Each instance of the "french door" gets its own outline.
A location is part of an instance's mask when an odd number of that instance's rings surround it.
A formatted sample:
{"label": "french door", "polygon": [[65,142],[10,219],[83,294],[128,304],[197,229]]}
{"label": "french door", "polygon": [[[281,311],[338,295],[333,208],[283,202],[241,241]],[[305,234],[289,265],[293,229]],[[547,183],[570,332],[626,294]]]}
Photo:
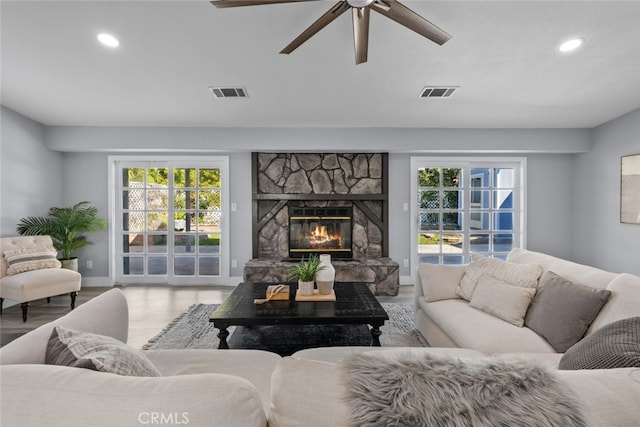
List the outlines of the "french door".
{"label": "french door", "polygon": [[228,159],[220,157],[146,160],[142,161],[129,157],[113,158],[112,166],[116,183],[113,200],[115,205],[114,232],[114,270],[116,283],[214,284],[226,284],[228,280],[228,228],[226,222]]}
{"label": "french door", "polygon": [[474,254],[478,254],[505,259],[511,248],[524,247],[525,218],[524,213],[525,188],[524,183],[526,159],[516,158],[482,159],[432,159],[415,157],[411,159],[412,183],[411,205],[416,217],[412,224],[413,256],[414,266],[420,263],[459,264],[470,262]]}

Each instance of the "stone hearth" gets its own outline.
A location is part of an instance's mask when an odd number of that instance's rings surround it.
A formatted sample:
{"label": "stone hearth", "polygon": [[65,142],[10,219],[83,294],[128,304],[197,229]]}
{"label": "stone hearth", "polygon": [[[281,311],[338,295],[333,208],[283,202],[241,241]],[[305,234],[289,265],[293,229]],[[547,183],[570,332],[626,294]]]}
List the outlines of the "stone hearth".
{"label": "stone hearth", "polygon": [[[378,258],[361,261],[351,260],[353,261],[331,260],[336,272],[335,282],[355,282],[366,283],[375,295],[397,295],[399,283],[399,264],[388,258]],[[248,262],[244,269],[244,280],[256,283],[287,283],[286,273],[289,267],[295,265],[296,261],[279,261],[268,259],[256,259]]]}

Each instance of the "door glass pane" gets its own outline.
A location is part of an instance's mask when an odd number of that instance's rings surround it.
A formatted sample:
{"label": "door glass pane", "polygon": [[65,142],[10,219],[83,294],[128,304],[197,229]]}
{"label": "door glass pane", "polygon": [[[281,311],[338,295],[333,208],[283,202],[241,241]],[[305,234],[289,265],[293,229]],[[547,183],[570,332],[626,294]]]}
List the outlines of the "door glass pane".
{"label": "door glass pane", "polygon": [[442,252],[445,254],[458,254],[462,253],[463,238],[463,234],[443,234],[442,239]]}
{"label": "door glass pane", "polygon": [[505,231],[509,231],[513,230],[513,212],[494,212],[494,230]]}
{"label": "door glass pane", "polygon": [[448,190],[444,192],[442,209],[457,209],[462,207],[462,191],[456,191]]}
{"label": "door glass pane", "polygon": [[420,209],[440,209],[440,191],[420,191]]}
{"label": "door glass pane", "polygon": [[213,253],[220,253],[220,234],[213,233],[211,234],[200,234],[198,242],[199,244],[199,252],[208,254]]}
{"label": "door glass pane", "polygon": [[420,254],[429,253],[440,253],[440,240],[438,234],[432,234],[420,233],[419,236],[418,249]]}
{"label": "door glass pane", "polygon": [[193,276],[195,273],[195,257],[187,257],[181,256],[174,258],[174,275],[179,276]]}
{"label": "door glass pane", "polygon": [[165,256],[161,257],[157,256],[148,256],[148,275],[167,275],[167,259]]}
{"label": "door glass pane", "polygon": [[144,231],[145,223],[145,216],[143,211],[131,211],[123,213],[123,231],[127,231],[140,232]]}
{"label": "door glass pane", "polygon": [[219,261],[219,257],[199,257],[198,266],[199,264],[199,269],[198,274],[202,276],[203,275],[218,275],[220,271],[219,267],[220,263]]}
{"label": "door glass pane", "polygon": [[444,255],[443,258],[443,264],[454,265],[459,265],[464,263],[464,257],[462,256],[458,256]]}
{"label": "door glass pane", "polygon": [[154,234],[149,236],[148,241],[148,253],[167,253],[167,234]]}
{"label": "door glass pane", "polygon": [[124,256],[123,259],[123,269],[125,274],[132,275],[144,275],[144,257]]}
{"label": "door glass pane", "polygon": [[513,190],[493,190],[493,209],[509,209],[513,208]]}
{"label": "door glass pane", "polygon": [[220,188],[221,184],[220,169],[206,169],[202,168],[199,172],[199,187],[204,188]]}
{"label": "door glass pane", "polygon": [[426,168],[418,171],[418,187],[440,187],[440,168]]}
{"label": "door glass pane", "polygon": [[513,234],[502,233],[498,234],[493,234],[493,248],[494,252],[509,252],[513,247]]}
{"label": "door glass pane", "polygon": [[470,230],[480,230],[482,231],[490,229],[489,216],[489,212],[470,211]]}
{"label": "door glass pane", "polygon": [[443,230],[462,230],[463,224],[463,213],[459,212],[445,212],[442,214],[443,220]]}
{"label": "door glass pane", "polygon": [[174,252],[179,254],[182,253],[188,253],[195,252],[195,235],[188,233],[183,235],[176,235],[174,238]]}
{"label": "door glass pane", "polygon": [[174,168],[174,187],[179,188],[189,187],[193,188],[196,184],[196,172],[194,168]]}
{"label": "door glass pane", "polygon": [[439,230],[440,228],[439,213],[420,213],[420,230],[424,231],[429,230]]}
{"label": "door glass pane", "polygon": [[496,188],[513,188],[515,183],[514,180],[514,170],[510,168],[506,169],[496,168],[494,170],[494,181],[493,186]]}
{"label": "door glass pane", "polygon": [[489,234],[470,234],[470,248],[471,252],[480,253],[489,253]]}
{"label": "door glass pane", "polygon": [[443,174],[443,187],[459,187],[461,182],[462,176],[462,170],[455,168],[445,168],[442,170]]}

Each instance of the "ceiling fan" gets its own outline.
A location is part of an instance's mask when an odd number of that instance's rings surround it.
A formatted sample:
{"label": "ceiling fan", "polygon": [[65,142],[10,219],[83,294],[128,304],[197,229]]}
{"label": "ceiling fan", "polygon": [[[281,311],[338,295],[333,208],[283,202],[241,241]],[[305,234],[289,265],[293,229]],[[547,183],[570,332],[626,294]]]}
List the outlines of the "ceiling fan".
{"label": "ceiling fan", "polygon": [[[348,10],[352,10],[353,27],[356,64],[367,62],[370,13],[373,10],[416,32],[441,46],[450,39],[450,35],[438,27],[395,0],[340,0],[280,52],[288,55],[338,17]],[[217,0],[210,3],[219,8],[301,2],[321,0]]]}

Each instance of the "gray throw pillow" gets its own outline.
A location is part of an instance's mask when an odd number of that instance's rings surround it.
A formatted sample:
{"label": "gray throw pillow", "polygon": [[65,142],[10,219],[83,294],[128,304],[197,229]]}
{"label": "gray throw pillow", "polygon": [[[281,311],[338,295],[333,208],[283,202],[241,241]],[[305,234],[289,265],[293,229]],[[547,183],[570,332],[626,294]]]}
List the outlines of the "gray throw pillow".
{"label": "gray throw pillow", "polygon": [[525,319],[525,325],[548,341],[557,352],[563,353],[581,339],[601,309],[608,300],[611,294],[608,290],[596,290],[587,286],[574,283],[548,270],[542,277],[539,290],[528,309]]}
{"label": "gray throw pillow", "polygon": [[559,364],[559,369],[567,370],[588,369],[606,369],[630,367],[640,367],[640,317],[632,317],[608,324],[599,329],[570,348],[562,357]]}
{"label": "gray throw pillow", "polygon": [[125,344],[114,338],[91,333],[77,331],[57,326],[53,329],[46,350],[46,364],[84,368],[126,376],[155,377],[161,376],[160,372],[154,366],[141,352]]}

